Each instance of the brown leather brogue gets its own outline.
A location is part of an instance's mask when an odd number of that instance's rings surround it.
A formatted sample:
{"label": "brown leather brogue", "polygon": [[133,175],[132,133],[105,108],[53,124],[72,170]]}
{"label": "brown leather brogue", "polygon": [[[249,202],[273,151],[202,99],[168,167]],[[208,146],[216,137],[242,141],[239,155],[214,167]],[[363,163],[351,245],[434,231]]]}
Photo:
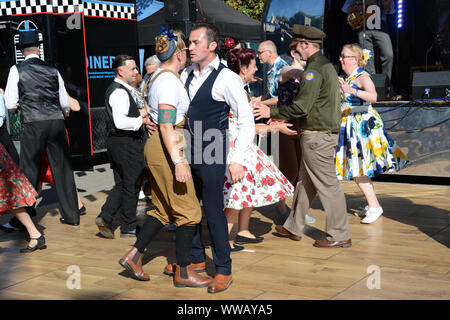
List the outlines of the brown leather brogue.
{"label": "brown leather brogue", "polygon": [[297,235],[293,234],[280,225],[276,225],[275,229],[276,231],[275,235],[279,236],[280,237],[285,237],[295,241],[300,241],[302,237]]}
{"label": "brown leather brogue", "polygon": [[232,275],[230,274],[231,275],[216,274],[212,282],[209,284],[208,289],[208,293],[216,293],[224,291],[230,286],[233,281],[232,279]]}
{"label": "brown leather brogue", "polygon": [[[138,252],[137,248],[134,247],[128,251],[119,261],[119,264],[127,270],[133,278],[143,281],[148,281],[150,280],[150,276],[143,271],[142,266],[142,262],[144,254],[141,254]],[[138,260],[134,259],[136,254],[140,254]],[[135,262],[132,261],[135,260]]]}
{"label": "brown leather brogue", "polygon": [[211,277],[207,277],[199,275],[193,268],[191,264],[186,267],[180,267],[179,265],[175,265],[175,273],[173,281],[176,287],[205,287],[209,285],[213,280]]}
{"label": "brown leather brogue", "polygon": [[[197,272],[204,272],[206,269],[206,262],[200,262],[202,263],[195,264],[191,264],[192,269]],[[174,265],[176,264],[168,264],[164,269],[163,273],[167,275],[172,276],[174,273]]]}
{"label": "brown leather brogue", "polygon": [[322,239],[320,240],[316,240],[314,244],[312,244],[316,247],[323,248],[347,248],[352,246],[351,239],[343,241],[330,241],[326,239]]}

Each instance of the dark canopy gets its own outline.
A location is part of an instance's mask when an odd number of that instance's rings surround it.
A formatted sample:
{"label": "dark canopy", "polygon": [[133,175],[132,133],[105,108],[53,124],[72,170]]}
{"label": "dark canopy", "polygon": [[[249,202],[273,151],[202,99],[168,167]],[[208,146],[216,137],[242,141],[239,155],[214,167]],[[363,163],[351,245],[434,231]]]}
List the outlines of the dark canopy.
{"label": "dark canopy", "polygon": [[[222,37],[232,36],[243,41],[254,42],[260,42],[262,29],[260,22],[249,17],[236,10],[221,0],[197,0],[197,22],[207,22],[215,25],[219,30]],[[147,18],[138,22],[139,47],[155,44],[155,37],[159,32],[160,25],[165,23],[164,7]]]}

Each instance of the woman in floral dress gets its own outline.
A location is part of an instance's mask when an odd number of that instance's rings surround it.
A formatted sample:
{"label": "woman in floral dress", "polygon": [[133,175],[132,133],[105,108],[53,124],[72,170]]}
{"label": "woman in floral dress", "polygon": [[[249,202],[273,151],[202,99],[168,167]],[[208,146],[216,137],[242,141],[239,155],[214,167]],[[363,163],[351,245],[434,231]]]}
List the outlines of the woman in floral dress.
{"label": "woman in floral dress", "polygon": [[374,84],[369,75],[363,68],[370,57],[369,52],[364,52],[358,44],[344,45],[340,58],[340,62],[346,77],[339,79],[342,95],[342,108],[341,127],[338,145],[336,152],[336,172],[339,180],[348,180],[353,179],[365,196],[368,204],[358,215],[365,216],[361,223],[373,223],[384,212],[377,199],[371,179],[384,172],[401,169],[410,163],[386,131],[381,118],[371,104],[377,100],[377,95]]}
{"label": "woman in floral dress", "polygon": [[[263,241],[263,237],[253,235],[249,230],[249,226],[250,216],[254,207],[259,207],[273,204],[285,199],[293,194],[294,187],[290,183],[279,170],[273,162],[254,143],[247,154],[244,165],[245,177],[243,181],[233,184],[227,169],[225,178],[224,195],[225,213],[227,218],[229,233],[239,216],[239,227],[234,246],[231,242],[232,251],[238,251],[244,248],[238,244],[251,243],[257,243]],[[255,58],[255,54],[253,50],[244,48],[245,49],[235,49],[230,52],[228,56],[228,67],[235,72],[240,75],[244,85],[248,80],[252,79],[254,74],[257,70]],[[278,130],[286,134],[292,135],[297,133],[289,128],[292,124],[278,123],[272,125],[258,124],[255,126],[257,133],[266,131]],[[237,119],[235,115],[230,113],[229,122],[229,137],[230,145],[228,158],[230,158],[234,150],[234,144],[238,130],[237,129]]]}
{"label": "woman in floral dress", "polygon": [[2,144],[0,144],[0,215],[11,211],[14,215],[26,228],[30,237],[30,241],[27,247],[19,251],[25,253],[32,252],[38,249],[45,249],[46,247],[44,235],[39,232],[28,214],[24,208],[24,207],[33,205],[36,200],[37,194],[32,185],[19,169]]}

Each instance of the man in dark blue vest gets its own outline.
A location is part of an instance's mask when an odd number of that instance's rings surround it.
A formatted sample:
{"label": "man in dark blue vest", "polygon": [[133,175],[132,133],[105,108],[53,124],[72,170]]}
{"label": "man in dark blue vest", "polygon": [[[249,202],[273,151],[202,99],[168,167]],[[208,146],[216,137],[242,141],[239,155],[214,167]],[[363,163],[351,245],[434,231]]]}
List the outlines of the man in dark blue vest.
{"label": "man in dark blue vest", "polygon": [[127,55],[119,55],[114,60],[112,66],[116,76],[114,80],[108,88],[105,95],[105,101],[109,132],[107,140],[107,149],[109,154],[114,175],[115,184],[102,208],[101,212],[95,221],[102,235],[107,238],[114,238],[114,231],[117,226],[115,221],[116,215],[120,212],[121,237],[136,237],[136,213],[138,197],[140,186],[140,179],[145,165],[144,158],[144,134],[143,125],[150,125],[149,116],[146,109],[139,109],[136,101],[132,94],[133,89],[132,85],[136,80],[139,73],[134,58]]}
{"label": "man in dark blue vest", "polygon": [[[68,115],[70,111],[68,94],[65,89],[63,80],[56,68],[39,59],[40,49],[40,41],[37,33],[33,31],[20,32],[18,45],[25,57],[24,61],[11,67],[5,92],[5,99],[7,108],[13,110],[21,107],[23,128],[20,144],[20,169],[35,188],[38,189],[40,175],[42,155],[45,147],[47,152],[50,165],[55,181],[55,187],[58,195],[61,211],[60,222],[78,227],[80,220],[80,214],[78,208],[77,196],[63,114]],[[35,214],[33,210],[27,210],[31,216]]]}
{"label": "man in dark blue vest", "polygon": [[[233,182],[241,181],[244,177],[243,160],[246,152],[253,141],[254,135],[254,120],[245,90],[242,81],[238,75],[223,65],[216,53],[219,40],[218,30],[214,26],[207,24],[199,24],[194,26],[189,37],[189,45],[190,57],[193,64],[182,73],[181,78],[185,83],[191,102],[187,115],[186,128],[191,133],[191,150],[190,159],[193,178],[197,196],[202,202],[208,224],[212,251],[216,274],[213,281],[208,287],[208,293],[214,293],[226,290],[232,281],[230,250],[227,222],[224,212],[224,202],[223,193],[227,154],[226,149],[226,130],[228,126],[228,116],[231,110],[238,118],[238,137],[235,144],[236,148],[228,167]],[[204,269],[206,260],[205,249],[201,241],[201,224],[198,224],[196,234],[194,239],[190,258],[195,269]]]}

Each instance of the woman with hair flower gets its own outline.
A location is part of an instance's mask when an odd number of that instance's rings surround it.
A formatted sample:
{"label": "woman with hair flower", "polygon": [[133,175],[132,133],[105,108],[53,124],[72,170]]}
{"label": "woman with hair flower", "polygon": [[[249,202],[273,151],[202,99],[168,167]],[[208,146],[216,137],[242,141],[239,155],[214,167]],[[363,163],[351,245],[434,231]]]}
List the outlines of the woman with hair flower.
{"label": "woman with hair flower", "polygon": [[363,51],[358,44],[348,44],[343,47],[340,57],[341,66],[345,74],[344,78],[339,78],[342,95],[342,102],[341,106],[342,114],[338,145],[336,152],[336,172],[339,180],[348,180],[353,179],[363,193],[368,203],[364,210],[356,215],[363,217],[362,223],[373,223],[384,212],[377,199],[371,179],[376,176],[386,171],[399,170],[410,164],[410,162],[398,147],[386,131],[381,118],[371,104],[377,101],[377,95],[374,84],[369,75],[363,68],[372,55],[367,49]]}
{"label": "woman with hair flower", "polygon": [[227,60],[229,52],[234,49],[239,49],[243,48],[239,40],[233,37],[228,37],[224,39],[222,44],[220,48],[220,58],[222,63],[226,66],[227,66]]}
{"label": "woman with hair flower", "polygon": [[[263,242],[264,238],[260,236],[256,236],[249,231],[250,216],[254,208],[268,205],[282,201],[293,194],[294,188],[291,184],[266,154],[260,150],[256,144],[252,144],[249,149],[246,155],[244,169],[245,173],[245,177],[242,182],[233,183],[227,170],[225,178],[224,195],[225,213],[227,220],[229,234],[238,219],[239,228],[233,245],[230,241],[231,251],[239,251],[243,249],[242,244]],[[228,55],[228,67],[240,76],[243,85],[253,78],[254,74],[257,70],[254,50],[246,48],[231,50]],[[270,131],[278,130],[287,135],[297,135],[296,131],[289,129],[293,124],[277,122],[270,125],[264,124],[255,124],[255,130],[257,134],[266,133]],[[235,148],[234,143],[237,137],[238,132],[237,127],[237,116],[230,112],[229,119],[229,133],[230,147],[228,157],[230,159]]]}

